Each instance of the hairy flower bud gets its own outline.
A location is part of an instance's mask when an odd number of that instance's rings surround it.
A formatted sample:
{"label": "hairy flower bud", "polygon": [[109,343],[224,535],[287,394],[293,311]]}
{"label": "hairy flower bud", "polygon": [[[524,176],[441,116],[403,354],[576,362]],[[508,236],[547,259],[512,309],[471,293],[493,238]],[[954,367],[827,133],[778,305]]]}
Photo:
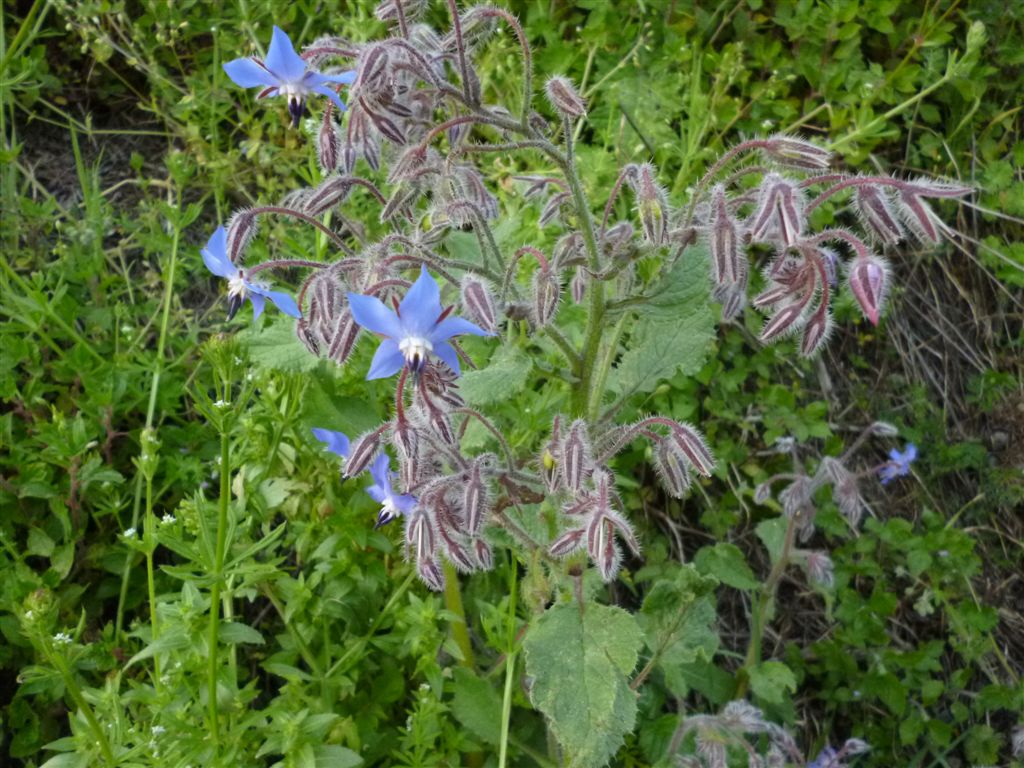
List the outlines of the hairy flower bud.
{"label": "hairy flower bud", "polygon": [[666,192],[656,183],[656,171],[650,163],[628,166],[625,177],[637,200],[637,208],[639,213],[645,241],[654,245],[659,245],[666,241],[668,224],[668,202]]}
{"label": "hairy flower bud", "polygon": [[312,216],[317,216],[343,202],[351,190],[352,184],[348,177],[333,175],[315,189],[304,199],[302,207],[306,213]]}
{"label": "hairy flower bud", "polygon": [[831,315],[826,304],[822,304],[820,308],[813,313],[808,321],[804,324],[803,333],[799,349],[802,356],[811,357],[819,351],[827,340],[833,327]]}
{"label": "hairy flower bud", "polygon": [[710,223],[710,248],[715,283],[720,286],[742,285],[745,289],[747,279],[747,263],[740,250],[738,224],[728,211],[724,187],[718,185],[712,192],[712,217]]}
{"label": "hairy flower bud", "polygon": [[857,187],[854,199],[856,211],[870,233],[882,244],[895,245],[903,239],[904,230],[884,190],[876,186],[864,184]]}
{"label": "hairy flower bud", "polygon": [[258,229],[258,217],[249,210],[244,209],[235,212],[228,223],[226,239],[227,243],[226,249],[228,257],[232,263],[238,263]]}
{"label": "hairy flower bud", "polygon": [[569,79],[563,76],[552,76],[545,84],[545,94],[552,107],[561,115],[575,120],[586,115],[586,102],[579,94],[574,85]]}
{"label": "hairy flower bud", "polygon": [[485,330],[491,333],[495,333],[497,329],[497,313],[492,292],[487,282],[483,279],[467,271],[461,281],[461,298],[462,304],[470,318]]}
{"label": "hairy flower bud", "polygon": [[832,561],[826,552],[820,551],[811,551],[806,553],[806,566],[809,579],[813,582],[819,585],[830,589],[834,583],[834,570]]}
{"label": "hairy flower bud", "polygon": [[587,548],[590,559],[596,566],[603,580],[607,582],[611,581],[615,578],[621,564],[621,552],[614,537],[614,529],[610,519],[597,513],[592,519],[587,529]]}
{"label": "hairy flower bud", "polygon": [[562,206],[568,204],[570,200],[570,195],[566,192],[560,192],[551,196],[540,213],[538,224],[542,227],[546,227],[561,216]]}
{"label": "hairy flower bud", "polygon": [[536,323],[539,327],[547,326],[555,317],[560,299],[561,287],[558,274],[551,267],[538,269],[533,275],[533,316]]}
{"label": "hairy flower bud", "polygon": [[574,271],[573,276],[570,281],[570,292],[574,302],[577,304],[582,304],[585,298],[588,277],[586,268],[582,266],[578,266]]}
{"label": "hairy flower bud", "polygon": [[584,543],[587,532],[585,528],[574,528],[565,532],[554,541],[550,546],[548,551],[551,556],[559,558],[567,556],[581,549]]}
{"label": "hairy flower bud", "polygon": [[699,473],[705,476],[710,476],[716,463],[704,439],[696,429],[690,425],[683,423],[677,423],[673,428],[669,439],[673,442],[675,448],[679,450]]}
{"label": "hairy flower bud", "polygon": [[654,452],[654,464],[656,472],[663,487],[673,498],[683,498],[690,486],[691,480],[687,466],[687,460],[680,454],[672,441],[662,439],[656,444]]}
{"label": "hairy flower bud", "polygon": [[479,462],[474,462],[464,488],[462,501],[463,513],[467,533],[475,537],[481,528],[488,509],[487,489],[482,479]]}
{"label": "hairy flower bud", "polygon": [[786,247],[794,245],[799,238],[805,225],[804,204],[799,192],[792,182],[776,174],[767,174],[760,187],[759,202],[750,224],[751,235],[755,241],[777,240]]}
{"label": "hairy flower bud", "polygon": [[417,574],[427,587],[433,591],[440,592],[444,590],[445,580],[441,564],[437,558],[417,558]]}
{"label": "hairy flower bud", "polygon": [[336,170],[340,159],[341,145],[341,140],[332,116],[333,112],[333,105],[329,105],[324,111],[323,118],[318,132],[316,148],[318,161],[321,171],[326,174]]}
{"label": "hairy flower bud", "polygon": [[753,496],[755,503],[763,505],[771,498],[771,486],[768,482],[757,485],[755,488]]}
{"label": "hairy flower bud", "polygon": [[762,152],[769,158],[783,165],[808,170],[820,170],[828,168],[831,156],[830,152],[798,137],[776,134],[768,138]]}
{"label": "hairy flower bud", "polygon": [[383,429],[378,429],[365,433],[352,442],[349,456],[343,469],[343,478],[351,478],[363,472],[375,458],[379,451]]}
{"label": "hairy flower bud", "polygon": [[489,543],[481,538],[476,538],[473,542],[473,549],[477,564],[480,569],[487,571],[492,570],[494,566],[493,551]]}
{"label": "hairy flower bud", "polygon": [[867,319],[874,325],[878,324],[880,312],[886,296],[888,284],[888,268],[886,262],[879,257],[871,255],[857,258],[850,267],[848,278],[849,286],[853,294]]}
{"label": "hairy flower bud", "polygon": [[427,0],[383,0],[377,6],[374,13],[380,21],[397,21],[400,12],[407,23],[418,19],[423,13],[427,5]]}
{"label": "hairy flower bud", "polygon": [[580,418],[573,422],[560,446],[560,456],[561,474],[566,486],[572,491],[577,492],[581,490],[584,480],[591,471],[591,448],[588,435],[586,422]]}
{"label": "hairy flower bud", "polygon": [[347,309],[337,314],[335,323],[328,350],[327,357],[340,366],[344,364],[352,353],[359,336],[360,328]]}

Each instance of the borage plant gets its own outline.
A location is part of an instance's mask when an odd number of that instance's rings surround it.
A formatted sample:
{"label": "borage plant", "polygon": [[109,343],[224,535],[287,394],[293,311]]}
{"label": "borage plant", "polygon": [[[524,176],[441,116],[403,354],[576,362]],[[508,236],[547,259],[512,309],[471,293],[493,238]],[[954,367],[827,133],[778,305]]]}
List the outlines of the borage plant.
{"label": "borage plant", "polygon": [[[238,210],[203,252],[210,271],[230,280],[230,316],[250,297],[257,317],[267,297],[295,320],[295,333],[309,351],[341,365],[366,364],[354,351],[361,338],[378,337],[366,379],[394,379],[392,417],[350,441],[344,424],[318,424],[314,435],[343,460],[343,478],[373,475],[368,491],[381,506],[376,525],[400,521],[407,555],[426,587],[443,592],[457,623],[465,623],[458,577],[506,562],[530,584],[532,614],[519,643],[502,657],[506,679],[498,760],[507,760],[510,709],[516,680],[527,687],[532,704],[544,713],[568,765],[603,765],[634,727],[638,688],[684,643],[697,653],[693,631],[713,639],[700,652],[715,653],[711,580],[680,564],[642,569],[642,547],[620,494],[615,457],[643,440],[666,494],[682,499],[695,481],[721,472],[698,426],[658,414],[628,419],[662,380],[696,370],[714,339],[713,302],[723,323],[739,318],[748,304],[766,314],[761,342],[795,336],[798,354],[815,355],[828,340],[841,280],[869,322],[879,323],[892,278],[885,256],[909,236],[933,244],[949,233],[927,201],[967,195],[968,188],[942,181],[854,175],[834,170],[829,151],[791,134],[742,141],[719,158],[682,201],[670,201],[651,164],[626,164],[609,190],[585,190],[574,141],[588,106],[568,78],[553,76],[543,86],[554,123],[535,110],[531,48],[517,20],[504,9],[479,5],[460,13],[450,0],[451,29],[440,32],[418,21],[425,2],[386,0],[377,14],[396,25],[392,37],[360,45],[327,36],[297,55],[284,32],[276,28],[267,59],[236,59],[224,68],[237,84],[288,97],[289,116],[298,125],[312,93],[327,99],[314,136],[321,183],[292,193],[283,203]],[[733,702],[718,715],[683,718],[660,752],[663,759],[697,755],[684,764],[840,766],[867,747],[856,740],[806,759],[787,735],[741,698],[762,667],[759,642],[776,583],[790,564],[804,565],[813,581],[827,585],[831,574],[827,553],[795,549],[811,528],[814,493],[828,485],[854,526],[862,513],[857,481],[879,470],[849,470],[847,456],[824,461],[814,475],[798,469],[780,496],[786,530],[752,617],[750,652],[736,678]],[[513,30],[521,48],[522,90],[515,110],[486,102],[473,54],[503,23]],[[289,258],[245,265],[246,249],[266,216],[284,216],[315,227],[334,250],[335,259]],[[536,226],[522,224],[511,247],[492,185],[495,154],[540,167],[515,177],[540,208]],[[527,389],[551,411],[549,433],[512,443],[513,414],[493,404]],[[591,574],[612,583],[627,569],[633,583],[651,581],[639,614],[598,602]],[[385,234],[368,242],[354,226],[334,227],[357,190],[377,200]],[[269,289],[264,276],[294,267],[309,270],[295,297]],[[852,209],[851,225],[814,226],[814,211],[840,201]],[[881,470],[886,482],[909,471],[910,454],[895,452]],[[465,630],[456,634],[465,660],[474,656]],[[634,202],[634,214],[619,218],[627,195]],[[891,429],[875,426],[864,433],[893,436]],[[518,648],[525,649],[525,671],[516,664]],[[768,485],[756,495],[762,504],[772,496]],[[647,666],[632,676],[646,646]]]}

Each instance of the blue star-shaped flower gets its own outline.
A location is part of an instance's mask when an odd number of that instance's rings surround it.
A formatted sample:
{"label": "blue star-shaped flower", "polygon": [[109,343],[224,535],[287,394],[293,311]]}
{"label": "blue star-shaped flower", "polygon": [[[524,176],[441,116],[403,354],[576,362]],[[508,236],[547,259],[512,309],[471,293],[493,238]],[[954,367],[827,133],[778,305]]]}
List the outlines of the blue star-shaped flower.
{"label": "blue star-shaped flower", "polygon": [[256,98],[263,98],[278,95],[286,96],[293,125],[297,127],[304,111],[305,99],[309,94],[314,93],[327,97],[341,110],[347,109],[335,90],[330,87],[329,83],[350,84],[355,80],[356,74],[354,70],[333,75],[321,73],[308,67],[306,61],[296,53],[289,37],[278,27],[274,25],[271,43],[265,60],[254,58],[241,58],[225,63],[223,67],[228,76],[238,85],[245,88],[260,87],[264,88]]}
{"label": "blue star-shaped flower", "polygon": [[415,508],[417,500],[414,496],[406,494],[395,494],[391,486],[392,474],[390,467],[390,458],[384,453],[380,453],[369,470],[375,483],[367,488],[367,493],[376,501],[382,505],[375,527],[379,527],[388,523],[403,514],[407,514]]}
{"label": "blue star-shaped flower", "polygon": [[917,450],[914,444],[908,443],[902,453],[896,449],[892,450],[889,455],[890,461],[884,465],[879,470],[879,474],[882,484],[887,484],[896,478],[909,475],[911,468],[911,464],[917,459]]}
{"label": "blue star-shaped flower", "polygon": [[265,300],[269,298],[279,309],[290,316],[298,318],[301,314],[295,300],[287,293],[269,290],[265,283],[251,281],[246,278],[244,270],[232,263],[227,254],[227,236],[223,227],[218,227],[201,252],[205,264],[213,274],[228,280],[229,312],[228,317],[229,321],[236,313],[247,297],[251,300],[254,310],[254,320],[259,318],[265,306]]}
{"label": "blue star-shaped flower", "polygon": [[430,354],[437,355],[457,376],[460,371],[457,354],[448,340],[459,334],[493,335],[467,320],[451,316],[441,307],[439,286],[423,266],[419,277],[399,304],[397,313],[390,310],[376,297],[349,293],[348,298],[353,318],[364,328],[385,337],[376,352],[367,376],[368,380],[392,376],[405,364],[415,373],[421,371]]}
{"label": "blue star-shaped flower", "polygon": [[350,440],[347,435],[339,431],[328,430],[321,428],[313,428],[312,433],[318,440],[326,444],[326,449],[330,452],[335,454],[343,459],[347,459],[350,451]]}

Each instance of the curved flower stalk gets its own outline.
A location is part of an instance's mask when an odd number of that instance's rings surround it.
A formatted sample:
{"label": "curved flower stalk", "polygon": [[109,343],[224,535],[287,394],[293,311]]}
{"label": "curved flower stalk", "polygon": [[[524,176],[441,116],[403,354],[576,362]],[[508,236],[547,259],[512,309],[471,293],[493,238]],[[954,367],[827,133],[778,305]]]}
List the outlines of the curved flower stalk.
{"label": "curved flower stalk", "polygon": [[258,99],[280,95],[286,97],[293,126],[297,127],[304,113],[307,98],[312,94],[324,96],[340,110],[344,111],[346,107],[331,84],[351,84],[355,79],[356,71],[348,71],[337,74],[325,74],[309,67],[306,61],[296,52],[288,35],[275,25],[266,58],[262,60],[256,57],[235,59],[223,65],[224,70],[234,83],[244,88],[261,87]]}
{"label": "curved flower stalk", "polygon": [[265,306],[266,299],[270,299],[282,312],[298,319],[301,315],[295,300],[287,293],[270,290],[265,282],[249,278],[244,269],[234,265],[227,253],[227,235],[223,227],[218,227],[201,252],[206,267],[215,275],[228,280],[228,289],[229,305],[228,320],[232,319],[247,298],[253,303],[254,320],[259,318]]}

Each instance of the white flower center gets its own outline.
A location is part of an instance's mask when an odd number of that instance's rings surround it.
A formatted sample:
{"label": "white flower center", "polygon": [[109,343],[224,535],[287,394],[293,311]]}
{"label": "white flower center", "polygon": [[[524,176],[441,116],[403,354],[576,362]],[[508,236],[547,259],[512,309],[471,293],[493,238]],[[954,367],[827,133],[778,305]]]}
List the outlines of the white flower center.
{"label": "white flower center", "polygon": [[419,370],[425,364],[428,354],[433,351],[433,346],[427,338],[416,336],[411,336],[402,339],[399,343],[399,349],[403,354],[408,365],[415,370]]}
{"label": "white flower center", "polygon": [[244,299],[248,291],[243,275],[243,273],[240,269],[237,274],[228,279],[228,295],[231,297],[239,297]]}

